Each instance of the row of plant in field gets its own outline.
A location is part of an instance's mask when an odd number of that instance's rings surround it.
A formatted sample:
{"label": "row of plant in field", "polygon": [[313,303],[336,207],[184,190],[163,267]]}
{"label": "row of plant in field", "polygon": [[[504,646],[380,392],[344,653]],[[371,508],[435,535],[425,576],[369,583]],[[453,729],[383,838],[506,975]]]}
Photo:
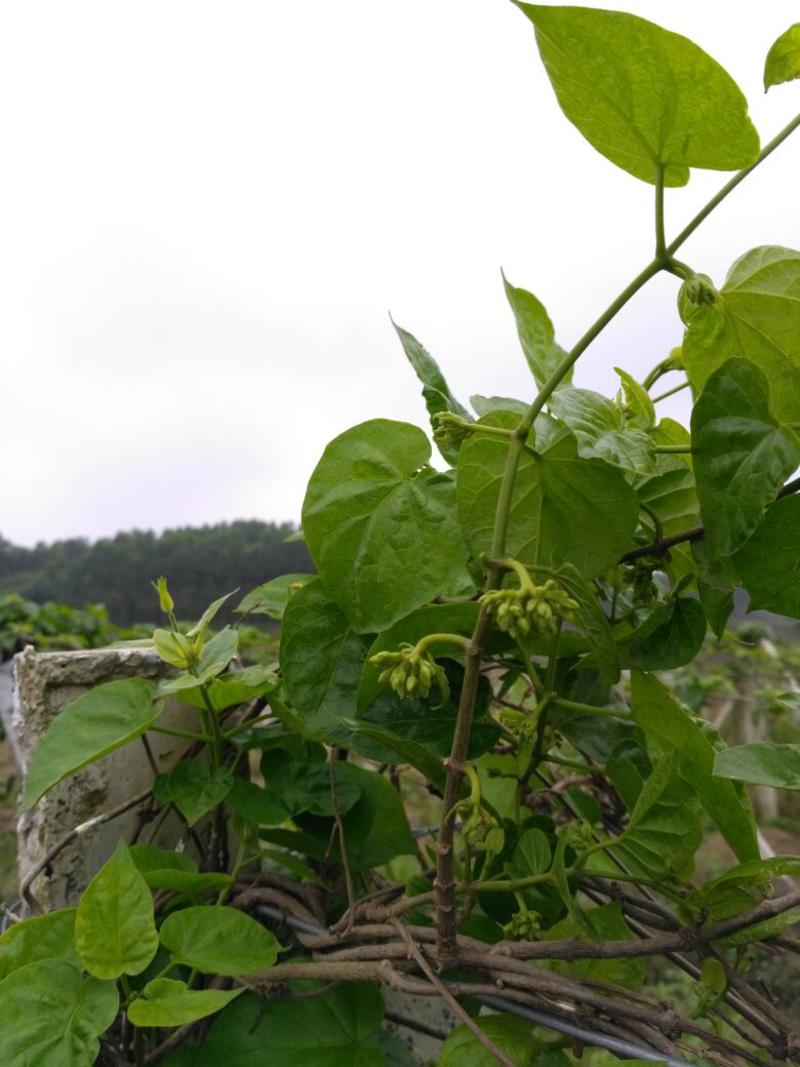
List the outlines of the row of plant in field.
{"label": "row of plant in field", "polygon": [[[655,243],[652,258],[574,345],[564,349],[540,300],[503,280],[531,377],[532,400],[495,395],[496,381],[466,406],[453,396],[436,362],[409,332],[397,328],[404,351],[422,383],[438,459],[424,429],[379,417],[344,431],[328,445],[308,482],[302,528],[317,574],[291,574],[258,587],[237,607],[282,620],[279,661],[239,670],[236,627],[210,630],[223,596],[192,626],[180,626],[166,580],[155,583],[165,621],[151,640],[166,669],[162,681],[119,680],[89,691],[55,719],[29,767],[22,807],[30,811],[66,778],[113,750],[172,727],[162,716],[166,701],[178,699],[197,710],[182,760],[126,806],[140,812],[135,826],[73,907],[20,920],[0,940],[0,1050],[10,1067],[22,1067],[36,1046],[42,1066],[93,1063],[376,1067],[410,1061],[381,1029],[383,988],[443,998],[462,1022],[441,1047],[441,1067],[490,1063],[563,1067],[581,1053],[562,1032],[632,1060],[733,1065],[800,1061],[797,1027],[747,973],[758,952],[796,952],[800,891],[775,894],[773,879],[800,874],[800,856],[762,860],[747,783],[800,789],[797,746],[765,743],[727,747],[712,726],[690,713],[658,675],[693,662],[710,631],[724,633],[737,585],[746,588],[752,606],[800,619],[800,483],[790,480],[800,461],[800,251],[771,246],[740,250],[724,281],[677,257],[698,227],[800,124],[800,115],[762,149],[742,94],[727,72],[691,41],[629,14],[521,3],[563,112],[597,150],[654,191]],[[619,369],[619,390],[608,398],[573,383],[573,367],[600,333],[651,278],[671,274],[685,340],[641,377]],[[688,182],[692,167],[736,172],[676,237],[666,235],[665,193]],[[694,984],[693,1010],[666,1003],[648,984],[648,960],[670,959]],[[771,48],[765,72],[768,86],[800,75],[800,29],[794,26]],[[706,881],[695,877],[695,860],[708,823],[719,830],[736,864]],[[178,811],[186,828],[172,851],[152,846],[145,829],[166,809]],[[694,397],[690,427],[659,416],[659,400],[682,387]],[[47,871],[42,863],[21,886],[25,906],[34,912]],[[598,1050],[582,1053],[581,1064],[614,1063]]]}

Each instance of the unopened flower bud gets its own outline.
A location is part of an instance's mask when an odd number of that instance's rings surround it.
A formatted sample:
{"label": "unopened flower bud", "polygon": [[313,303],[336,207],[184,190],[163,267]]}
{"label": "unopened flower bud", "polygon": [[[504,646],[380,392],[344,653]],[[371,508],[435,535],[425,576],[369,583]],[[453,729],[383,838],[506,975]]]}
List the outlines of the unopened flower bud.
{"label": "unopened flower bud", "polygon": [[167,581],[165,576],[161,576],[151,583],[158,595],[159,599],[159,603],[161,611],[170,616],[174,610],[174,601],[167,588]]}

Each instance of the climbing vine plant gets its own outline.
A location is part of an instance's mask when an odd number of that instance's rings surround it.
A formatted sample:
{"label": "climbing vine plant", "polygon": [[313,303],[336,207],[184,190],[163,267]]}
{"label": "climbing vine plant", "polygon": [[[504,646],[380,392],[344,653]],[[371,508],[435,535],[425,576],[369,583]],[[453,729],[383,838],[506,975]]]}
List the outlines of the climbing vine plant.
{"label": "climbing vine plant", "polygon": [[[532,293],[502,280],[532,378],[530,399],[475,395],[470,410],[453,396],[439,367],[413,335],[397,326],[400,343],[422,384],[438,459],[423,428],[378,417],[347,430],[329,443],[310,478],[301,519],[316,575],[287,575],[248,593],[236,610],[283,620],[279,663],[238,669],[236,625],[212,630],[223,596],[192,626],[181,626],[165,579],[154,583],[165,622],[149,643],[164,665],[162,680],[120,679],[86,692],[55,719],[29,766],[22,806],[28,812],[67,777],[119,747],[175,733],[186,752],[148,791],[72,832],[22,882],[23,907],[0,940],[0,1058],[5,1067],[116,1064],[378,1067],[412,1062],[403,1046],[381,1029],[384,989],[444,998],[459,1022],[438,1054],[441,1067],[496,1062],[524,1067],[614,1063],[603,1048],[634,1061],[731,1064],[800,1062],[797,1027],[747,975],[751,955],[767,946],[778,958],[800,946],[787,929],[800,918],[800,890],[776,895],[774,878],[800,875],[800,857],[762,858],[746,783],[800,789],[800,753],[791,745],[730,747],[678,702],[657,673],[692,662],[710,630],[724,633],[737,585],[748,591],[751,607],[800,617],[800,447],[800,252],[772,245],[742,251],[723,281],[678,258],[698,227],[800,124],[800,115],[762,149],[740,90],[726,72],[692,41],[632,15],[601,10],[516,4],[530,25],[562,111],[596,150],[654,192],[655,242],[652,258],[571,349],[561,348],[544,307]],[[572,383],[573,367],[595,339],[651,279],[672,274],[684,340],[640,381],[624,369],[611,399]],[[73,907],[42,913],[38,898],[61,848],[128,810],[140,817]],[[665,191],[688,183],[693,167],[736,173],[674,238],[665,232]],[[647,986],[648,962],[666,957],[693,982],[693,1006],[667,1004]],[[800,77],[800,25],[774,43],[766,62],[766,87]],[[694,876],[696,852],[712,826],[730,846],[735,865],[708,881]],[[689,429],[657,414],[661,398],[685,387],[694,399]],[[149,844],[146,830],[174,809],[182,825],[172,850]],[[168,699],[196,710],[195,726],[180,730],[163,712]]]}

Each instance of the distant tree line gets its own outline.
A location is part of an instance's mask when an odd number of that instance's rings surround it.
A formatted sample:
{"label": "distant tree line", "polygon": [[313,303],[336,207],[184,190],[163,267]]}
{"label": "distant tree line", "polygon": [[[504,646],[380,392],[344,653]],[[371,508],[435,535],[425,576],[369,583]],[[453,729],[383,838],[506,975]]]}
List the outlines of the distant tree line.
{"label": "distant tree line", "polygon": [[36,601],[57,601],[75,605],[103,603],[114,622],[125,626],[158,618],[158,606],[150,581],[161,574],[167,575],[180,619],[196,618],[212,600],[237,587],[244,593],[271,578],[284,573],[314,570],[303,541],[285,542],[294,531],[294,526],[243,519],[235,522],[167,530],[158,535],[150,531],[131,531],[93,542],[78,538],[28,548],[17,546],[0,537],[0,593],[17,593]]}

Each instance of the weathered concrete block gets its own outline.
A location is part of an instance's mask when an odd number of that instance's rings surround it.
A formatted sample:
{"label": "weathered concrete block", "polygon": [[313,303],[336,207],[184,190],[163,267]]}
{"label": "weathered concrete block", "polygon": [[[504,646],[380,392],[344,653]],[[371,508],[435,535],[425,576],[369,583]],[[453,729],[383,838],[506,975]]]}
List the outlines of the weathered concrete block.
{"label": "weathered concrete block", "polygon": [[[31,646],[14,658],[14,685],[11,730],[23,774],[38,743],[55,717],[70,703],[89,688],[112,680],[135,677],[157,680],[166,670],[151,650],[123,649],[38,653]],[[18,861],[20,882],[70,830],[151,787],[155,775],[139,739],[83,769],[48,793],[32,812],[22,814],[18,821]],[[49,869],[34,880],[31,891],[45,910],[71,905],[113,851],[120,836],[129,838],[137,825],[139,808],[134,808],[114,820],[91,829],[60,853]],[[185,739],[150,733],[149,742],[158,772],[169,770],[191,743]],[[197,728],[195,713],[184,705],[169,701],[160,720],[163,725],[192,730]],[[158,829],[154,844],[173,847],[186,828],[173,811]],[[141,840],[150,840],[148,826]]]}

